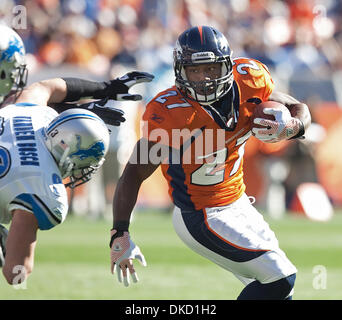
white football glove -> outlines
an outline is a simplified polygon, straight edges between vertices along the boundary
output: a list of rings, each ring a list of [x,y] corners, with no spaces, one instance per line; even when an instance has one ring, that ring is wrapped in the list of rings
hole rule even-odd
[[[137,247],[131,239],[130,240],[129,232],[125,231],[121,234],[115,237],[111,245],[111,272],[114,273],[116,271],[119,283],[123,282],[124,286],[128,287],[130,283],[130,279],[126,269],[128,269],[134,283],[139,281],[138,277],[133,266],[132,259],[138,259],[143,266],[147,266],[146,261],[138,246]],[[112,229],[111,232],[111,239],[119,231]]]
[[[297,135],[303,127],[303,123],[298,119],[291,116],[290,112],[284,112],[281,110],[270,108],[266,108],[263,110],[265,114],[274,115],[275,121],[271,120],[259,118],[254,118],[254,123],[266,127],[264,128],[252,128],[252,131],[255,137],[260,140],[266,142],[278,142],[282,140],[289,139]]]

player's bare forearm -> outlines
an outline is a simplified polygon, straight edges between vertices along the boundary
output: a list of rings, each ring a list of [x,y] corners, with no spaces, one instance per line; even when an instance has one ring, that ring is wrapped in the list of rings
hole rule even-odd
[[[63,101],[67,93],[67,89],[66,84],[64,80],[60,78],[52,78],[54,79],[43,80],[32,84],[24,89],[22,93],[17,100],[17,102],[28,102],[33,103],[44,106],[50,103],[58,103]]]
[[[142,143],[142,140],[139,140],[135,147],[130,161],[127,164],[122,175],[119,180],[117,186],[114,197],[113,204],[113,217],[114,223],[120,221],[124,221],[129,222],[132,211],[136,203],[140,187],[144,180],[151,176],[156,169],[158,168],[159,164],[146,163],[146,164],[139,163],[139,162],[132,159],[139,159],[142,152],[146,152],[154,145],[151,143]],[[146,146],[148,150],[142,150],[142,146]]]
[[[311,122],[311,117],[309,109],[307,105],[303,103],[297,103],[299,104],[294,104],[288,107],[290,111],[292,116],[299,119],[303,124],[305,129],[306,129],[310,126]]]
[[[139,190],[142,182],[134,179],[134,175],[135,169],[133,166],[128,164],[118,182],[115,192],[113,203],[113,222],[124,221],[129,221],[130,219],[131,213],[136,203],[138,195]]]
[[[5,264],[2,271],[8,283],[12,285],[15,279],[19,280],[19,284],[24,281],[32,271],[33,267],[34,254],[36,243],[36,235],[38,228],[38,222],[35,216],[30,212],[19,210],[15,210],[12,212],[13,216],[6,243],[6,255]],[[19,265],[20,269],[16,269]]]
[[[307,105],[303,103],[302,103],[293,97],[289,95],[282,92],[276,91],[275,91],[270,95],[269,100],[276,101],[283,104],[284,105],[290,110],[292,117],[298,118],[303,124],[305,129],[307,129],[311,123],[311,117],[309,109]]]
[[[111,271],[117,273],[119,283],[123,282],[125,286],[129,286],[129,274],[132,278],[133,282],[137,282],[138,278],[133,263],[134,258],[139,260],[143,266],[146,266],[146,261],[139,247],[131,239],[129,231],[129,225],[131,213],[136,203],[140,187],[144,180],[148,178],[156,169],[160,165],[155,165],[151,163],[143,164],[135,159],[140,159],[141,152],[148,152],[153,144],[147,143],[147,140],[139,140],[128,163],[127,164],[117,186],[113,201],[113,227],[110,233]]]

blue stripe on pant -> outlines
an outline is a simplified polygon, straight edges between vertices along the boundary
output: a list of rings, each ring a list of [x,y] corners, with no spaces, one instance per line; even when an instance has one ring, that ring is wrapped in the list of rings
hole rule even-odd
[[[230,244],[220,238],[215,234],[209,230],[205,222],[204,213],[201,211],[186,212],[182,211],[181,213],[182,217],[187,229],[191,235],[194,239],[205,247],[214,252],[226,258],[235,262],[245,262],[256,258],[268,251],[266,250],[252,250],[240,248]]]

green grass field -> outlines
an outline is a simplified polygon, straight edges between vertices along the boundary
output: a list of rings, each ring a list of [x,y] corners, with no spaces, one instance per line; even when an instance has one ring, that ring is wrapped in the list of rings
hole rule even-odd
[[[192,252],[178,238],[173,229],[171,215],[154,213],[137,213],[131,227],[132,238],[140,247],[146,258],[148,265],[145,269],[136,261],[136,267],[140,280],[139,284],[133,284],[128,288],[124,288],[110,272],[108,241],[109,237],[110,221],[92,221],[71,216],[61,225],[49,231],[39,232],[34,271],[26,283],[26,289],[15,289],[7,284],[0,276],[0,300],[7,299],[79,299],[152,300],[177,299],[208,300],[212,299],[225,300],[235,299],[242,289],[242,284],[231,274]],[[330,222],[324,223],[314,222],[302,217],[290,215],[279,221],[267,219],[277,236],[281,247],[298,269],[294,299],[332,299],[337,300],[342,298],[342,213],[338,212]]]

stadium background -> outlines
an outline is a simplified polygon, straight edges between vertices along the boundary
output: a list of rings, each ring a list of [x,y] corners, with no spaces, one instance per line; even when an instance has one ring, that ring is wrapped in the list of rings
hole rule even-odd
[[[2,0],[0,4],[0,20],[11,27],[19,13],[24,13],[17,29],[25,44],[29,71],[28,82],[59,76],[76,76],[97,80],[107,80],[133,70],[145,71],[155,75],[154,81],[147,85],[138,85],[131,90],[143,95],[143,102],[116,103],[126,112],[127,121],[119,128],[112,128],[111,150],[103,169],[90,183],[70,194],[71,212],[64,224],[51,231],[39,233],[35,271],[28,281],[26,290],[12,290],[0,279],[0,298],[65,299],[173,299],[234,299],[242,287],[232,276],[189,251],[178,239],[172,228],[170,217],[172,206],[167,194],[166,184],[158,171],[143,185],[135,211],[132,226],[135,241],[141,248],[149,264],[147,269],[138,268],[142,283],[129,290],[120,288],[109,275],[109,255],[107,244],[111,215],[111,204],[116,182],[140,133],[140,117],[144,110],[144,106],[158,91],[173,85],[172,50],[177,36],[190,25],[212,25],[227,35],[234,57],[242,56],[256,58],[268,66],[278,89],[289,93],[310,106],[314,122],[304,141],[286,142],[273,145],[260,143],[255,139],[249,139],[245,154],[245,176],[248,194],[256,197],[256,204],[268,220],[278,236],[281,246],[299,269],[295,299],[340,299],[342,263],[339,254],[342,245],[340,236],[342,197],[342,94],[342,3],[337,0],[135,0],[30,0],[24,1]]]

